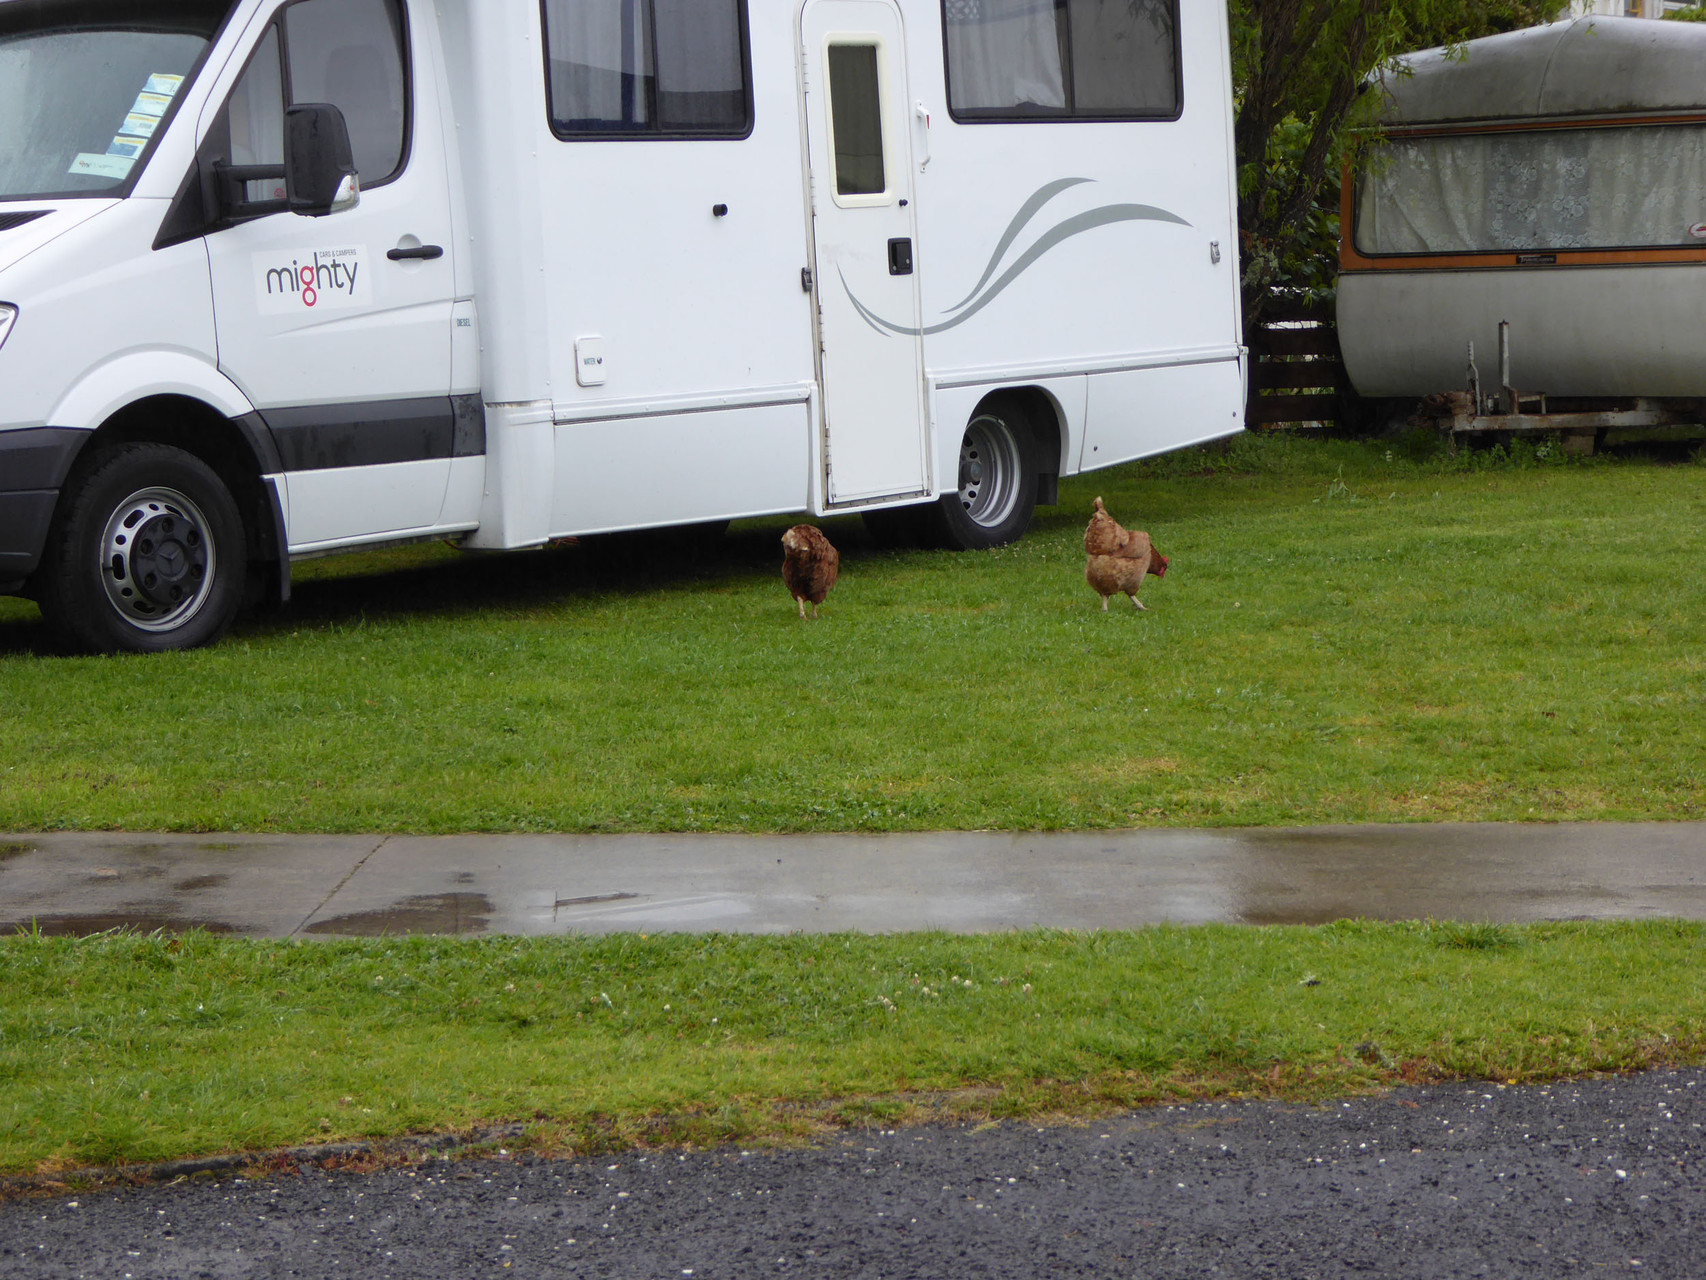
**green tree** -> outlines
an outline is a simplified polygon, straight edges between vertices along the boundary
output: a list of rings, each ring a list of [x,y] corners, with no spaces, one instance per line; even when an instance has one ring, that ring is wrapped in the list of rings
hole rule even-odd
[[[1330,286],[1336,267],[1339,174],[1349,129],[1372,120],[1375,103],[1362,90],[1368,73],[1400,54],[1549,21],[1562,10],[1561,0],[1230,0],[1236,139],[1245,332],[1253,330],[1276,288],[1322,289]]]

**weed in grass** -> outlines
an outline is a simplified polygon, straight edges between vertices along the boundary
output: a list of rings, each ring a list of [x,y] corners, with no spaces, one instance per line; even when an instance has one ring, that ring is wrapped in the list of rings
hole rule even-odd
[[[1484,922],[1429,922],[1426,934],[1442,948],[1476,951],[1501,950],[1521,944],[1519,935],[1510,927]]]

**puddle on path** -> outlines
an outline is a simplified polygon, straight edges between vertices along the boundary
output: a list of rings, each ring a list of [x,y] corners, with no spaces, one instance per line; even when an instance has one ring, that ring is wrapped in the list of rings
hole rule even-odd
[[[493,903],[483,894],[465,893],[410,896],[386,908],[337,916],[310,924],[303,932],[317,935],[370,936],[409,934],[454,934],[487,932]]]
[[[220,921],[191,919],[165,914],[155,914],[145,911],[116,911],[112,912],[78,915],[44,915],[29,919],[0,923],[0,936],[29,931],[33,928],[43,936],[64,937],[84,937],[115,930],[139,934],[158,932],[178,934],[199,930],[212,934],[229,935],[240,932],[231,925]]]
[[[181,892],[197,892],[221,887],[229,881],[229,875],[221,873],[215,873],[190,877],[175,884],[175,890]]]

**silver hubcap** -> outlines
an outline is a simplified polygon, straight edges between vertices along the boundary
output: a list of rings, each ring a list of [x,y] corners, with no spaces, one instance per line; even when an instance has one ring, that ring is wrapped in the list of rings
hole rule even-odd
[[[212,588],[216,567],[216,550],[207,533],[208,522],[200,509],[180,491],[156,486],[139,491],[118,505],[106,524],[101,543],[101,575],[109,601],[127,622],[145,631],[162,632],[184,625],[202,609]]]
[[[1019,499],[1020,474],[1022,469],[1019,443],[1012,428],[998,418],[986,415],[975,418],[968,426],[963,436],[960,453],[958,490],[961,504],[973,521],[986,528],[998,526],[1011,515]]]

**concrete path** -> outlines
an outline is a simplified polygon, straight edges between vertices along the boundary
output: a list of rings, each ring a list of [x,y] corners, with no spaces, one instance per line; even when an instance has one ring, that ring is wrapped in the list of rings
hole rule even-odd
[[[1706,823],[1667,824],[1432,824],[1263,829],[770,836],[357,836],[53,834],[0,837],[0,932],[35,923],[45,932],[82,934],[119,926],[175,930],[191,927],[258,936],[649,931],[991,931],[1040,925],[1080,929],[1132,927],[1159,922],[1315,923],[1343,917],[1464,919],[1499,921],[1667,916],[1706,919]]]

